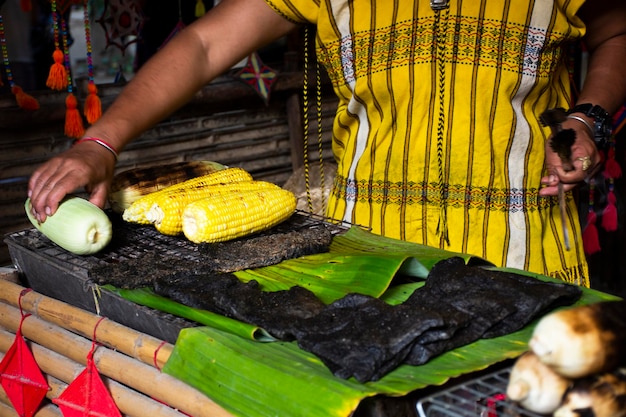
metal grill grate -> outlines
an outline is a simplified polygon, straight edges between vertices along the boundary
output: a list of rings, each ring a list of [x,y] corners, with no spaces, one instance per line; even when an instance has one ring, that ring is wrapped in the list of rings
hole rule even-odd
[[[468,417],[472,416],[481,417],[542,417],[542,416],[528,411],[507,400],[505,394],[511,368],[506,368],[466,382],[438,392],[417,402],[417,412],[419,417]]]
[[[130,259],[136,259],[147,253],[161,253],[176,259],[198,261],[202,259],[202,255],[199,251],[199,246],[182,237],[162,235],[153,227],[130,224],[121,220],[118,216],[113,215],[111,218],[113,225],[114,240],[103,251],[93,255],[83,256],[73,254],[62,249],[48,239],[34,228],[24,230],[7,235],[6,241],[21,247],[36,251],[38,255],[80,276],[87,278],[88,271],[95,266],[121,263]],[[288,220],[263,233],[255,235],[278,233],[284,233],[309,228],[318,227],[322,224],[335,234],[345,231],[345,226],[331,224],[321,217],[301,212],[297,212]]]

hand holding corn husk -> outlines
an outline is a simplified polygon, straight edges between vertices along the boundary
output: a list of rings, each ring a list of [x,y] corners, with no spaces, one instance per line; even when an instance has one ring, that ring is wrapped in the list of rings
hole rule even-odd
[[[39,223],[32,213],[31,200],[27,199],[25,203],[25,211],[31,223],[41,232],[52,241],[67,251],[80,255],[92,254],[101,251],[112,239],[112,224],[106,213],[98,207],[83,198],[70,196],[61,201],[55,214],[48,217],[44,223]]]
[[[507,390],[508,397],[531,411],[551,414],[557,417],[578,417],[584,415],[599,417],[626,417],[626,331],[626,301],[607,301],[553,312],[542,318],[537,325],[529,343],[530,352],[520,357],[513,367]],[[527,386],[520,390],[520,375]],[[562,384],[567,384],[565,391]]]

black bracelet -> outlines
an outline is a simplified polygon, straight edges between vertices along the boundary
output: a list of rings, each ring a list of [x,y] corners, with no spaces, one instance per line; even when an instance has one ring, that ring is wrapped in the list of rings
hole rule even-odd
[[[575,106],[566,113],[569,115],[575,113],[581,113],[593,119],[594,120],[593,129],[593,137],[597,147],[600,149],[604,148],[609,140],[612,133],[612,122],[610,114],[600,106],[589,103],[584,103]]]

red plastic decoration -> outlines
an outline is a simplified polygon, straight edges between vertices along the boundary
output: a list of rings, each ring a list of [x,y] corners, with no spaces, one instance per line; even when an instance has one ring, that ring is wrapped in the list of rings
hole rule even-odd
[[[15,410],[20,417],[30,417],[35,414],[49,389],[49,387],[30,350],[26,343],[21,331],[23,320],[29,316],[22,313],[22,317],[16,333],[15,340],[0,363],[0,378],[1,384],[5,391]],[[24,295],[26,291],[23,291],[19,298]],[[22,311],[20,302],[20,313]]]
[[[85,417],[89,416],[108,417],[121,417],[121,414],[101,378],[90,353],[86,367],[81,373],[64,391],[61,395],[51,401],[58,405],[64,417]]]
[[[255,52],[248,56],[246,65],[235,75],[241,80],[252,87],[257,92],[267,105],[270,98],[271,87],[276,80],[277,74],[274,70],[264,64],[261,60],[257,52]]]
[[[95,333],[98,325],[106,318],[102,317],[95,326],[91,350],[88,354],[86,367],[73,382],[72,381],[60,396],[52,400],[58,406],[64,417],[121,417],[121,414],[105,385],[97,369],[93,360],[93,356],[96,346],[96,340]]]

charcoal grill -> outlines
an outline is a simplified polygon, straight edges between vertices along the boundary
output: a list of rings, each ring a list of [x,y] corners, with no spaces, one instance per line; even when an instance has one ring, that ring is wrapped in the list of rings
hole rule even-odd
[[[416,406],[418,417],[542,417],[542,415],[533,413],[506,399],[505,394],[511,370],[510,366],[461,383],[435,393],[418,401]]]
[[[8,234],[5,239],[14,264],[26,285],[38,292],[80,308],[99,314],[134,329],[172,343],[176,341],[179,332],[182,328],[195,326],[196,323],[131,302],[106,289],[99,289],[89,278],[89,270],[97,266],[107,266],[138,258],[148,253],[158,253],[167,255],[169,259],[200,261],[202,256],[197,245],[182,237],[162,235],[152,227],[143,226],[126,223],[117,215],[110,214],[113,225],[113,240],[103,251],[93,255],[83,256],[73,254],[59,247],[33,228]],[[291,218],[263,234],[282,233],[325,225],[334,234],[344,232],[348,226],[331,224],[321,217],[297,211]]]

